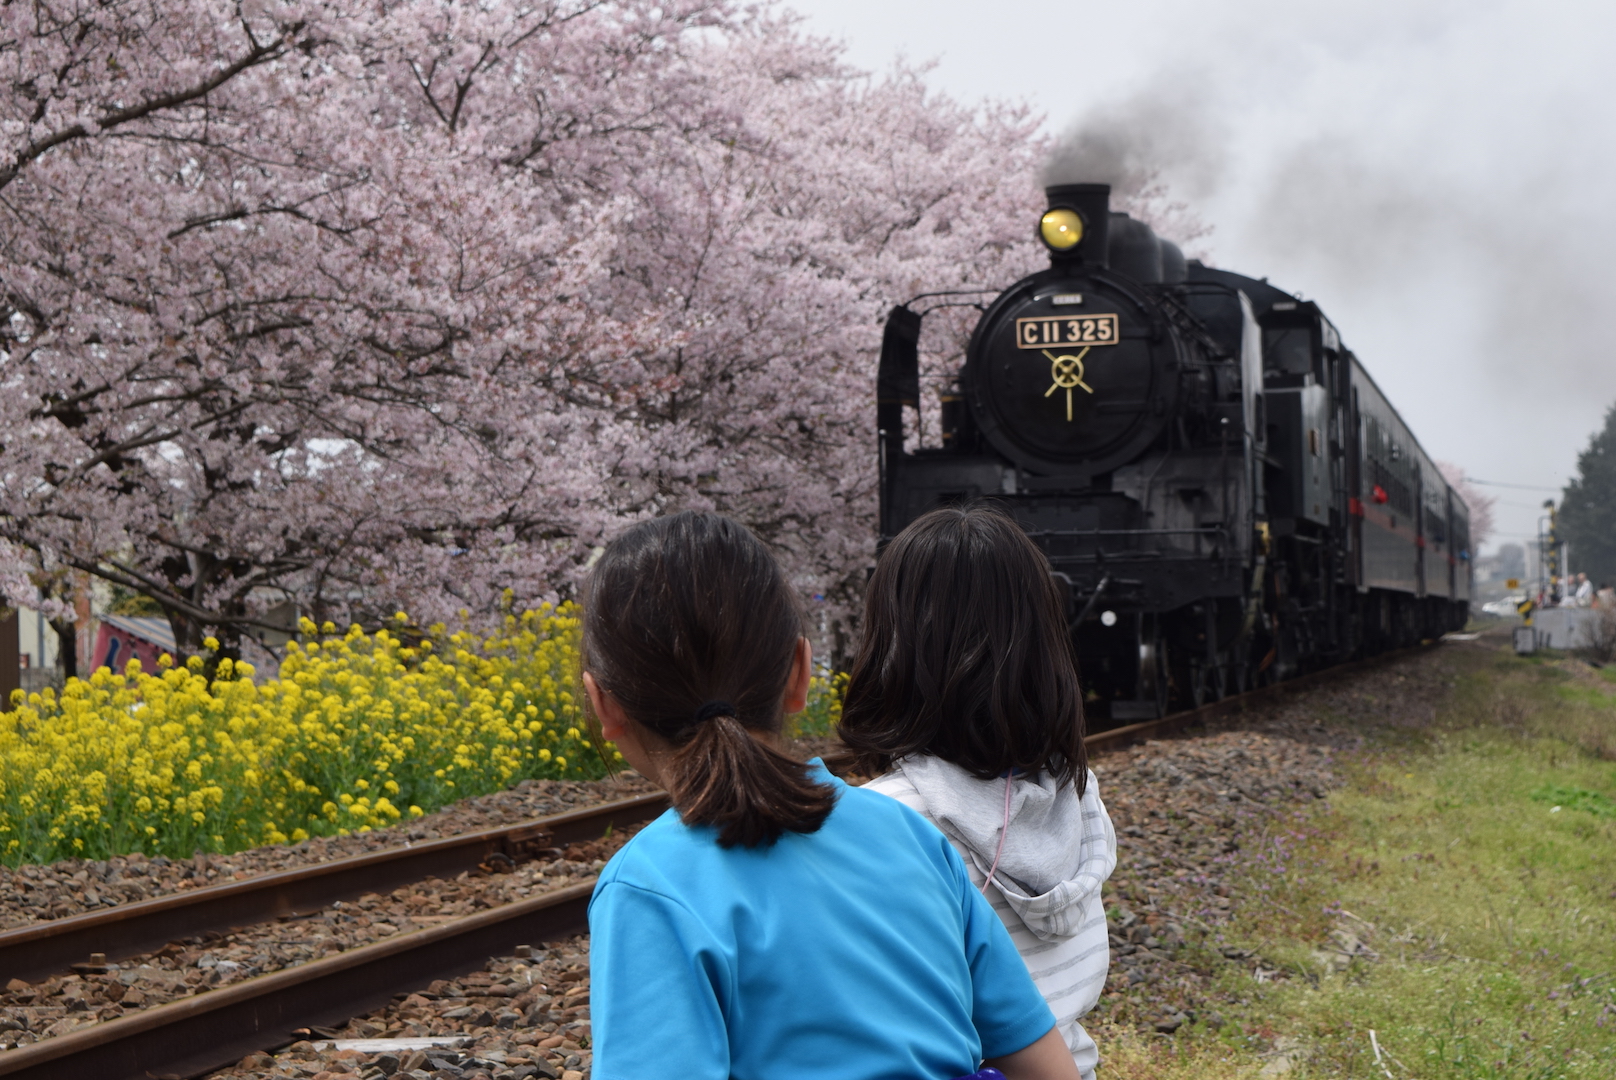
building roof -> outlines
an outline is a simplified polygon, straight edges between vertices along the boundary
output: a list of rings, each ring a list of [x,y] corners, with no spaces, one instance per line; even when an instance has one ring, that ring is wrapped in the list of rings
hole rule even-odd
[[[115,615],[104,615],[99,617],[101,622],[155,645],[171,654],[177,651],[171,625],[165,617],[138,617]]]

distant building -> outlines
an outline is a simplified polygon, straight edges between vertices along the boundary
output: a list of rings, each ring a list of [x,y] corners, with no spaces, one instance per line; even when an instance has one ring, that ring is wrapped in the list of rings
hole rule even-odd
[[[0,709],[10,708],[10,692],[19,688],[29,694],[60,683],[59,654],[57,635],[42,613],[27,608],[9,609],[0,608]]]
[[[18,637],[20,686],[24,690],[33,693],[59,682],[59,669],[60,661],[58,636],[42,613],[21,607],[18,611]]]
[[[1495,553],[1479,558],[1476,563],[1476,575],[1478,583],[1504,581],[1511,578],[1522,579],[1526,578],[1526,553],[1524,547],[1518,544],[1502,544]]]
[[[158,658],[163,652],[173,656],[176,650],[171,626],[166,618],[102,615],[94,651],[86,669],[89,673],[103,666],[120,673],[131,658],[138,658],[144,671],[151,673],[158,670]]]

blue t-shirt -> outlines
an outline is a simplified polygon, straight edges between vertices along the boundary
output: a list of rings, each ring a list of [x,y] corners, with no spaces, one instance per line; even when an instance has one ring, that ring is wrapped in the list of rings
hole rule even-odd
[[[816,778],[837,788],[837,804],[819,832],[786,834],[773,846],[720,848],[712,827],[688,827],[670,810],[624,846],[604,869],[591,902],[591,1007],[596,1080],[823,1080],[945,1080],[975,1072],[981,1060],[1019,1051],[1053,1028],[1054,1019],[997,915],[974,887],[948,840],[921,816],[886,796],[849,787],[820,767]]]

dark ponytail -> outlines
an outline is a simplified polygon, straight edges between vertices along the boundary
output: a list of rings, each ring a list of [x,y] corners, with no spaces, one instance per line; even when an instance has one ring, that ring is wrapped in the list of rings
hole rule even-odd
[[[752,847],[776,841],[784,831],[811,833],[821,826],[834,805],[834,789],[811,779],[809,767],[767,746],[749,732],[778,735],[783,723],[782,703],[802,629],[802,613],[781,569],[761,542],[745,527],[721,515],[686,512],[637,524],[607,545],[586,588],[583,642],[584,666],[634,721],[676,749],[662,776],[676,809],[687,824],[717,827],[720,845]]]

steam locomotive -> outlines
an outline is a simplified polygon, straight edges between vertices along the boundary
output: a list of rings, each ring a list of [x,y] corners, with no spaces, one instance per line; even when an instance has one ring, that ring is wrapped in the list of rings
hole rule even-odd
[[[1046,553],[1064,592],[1091,717],[1138,721],[1357,657],[1418,642],[1466,624],[1472,584],[1468,510],[1320,308],[1257,279],[1203,265],[1126,214],[1110,211],[1108,185],[1051,186],[1038,231],[1051,265],[1011,285],[982,310],[960,370],[939,390],[940,445],[918,446],[919,337],[926,306],[918,300],[893,308],[886,323],[879,366],[880,526],[883,541],[935,506],[990,498],[1013,515]]]

